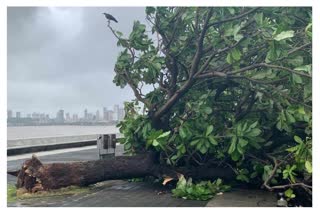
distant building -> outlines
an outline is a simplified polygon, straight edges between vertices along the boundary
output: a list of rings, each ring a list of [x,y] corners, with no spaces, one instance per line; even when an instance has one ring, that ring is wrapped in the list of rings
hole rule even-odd
[[[64,110],[60,110],[57,112],[56,121],[58,123],[64,123]]]
[[[119,108],[118,116],[118,120],[120,121],[124,119],[125,115],[125,111],[124,108]]]
[[[12,110],[7,110],[7,119],[11,119],[13,117],[13,113]]]
[[[119,120],[119,105],[114,105],[114,110],[113,108],[114,116],[114,120]]]
[[[94,115],[92,113],[88,113],[87,116],[87,120],[90,121],[94,120]]]
[[[105,107],[103,107],[103,120],[106,121],[107,121],[107,108]]]
[[[95,120],[99,121],[100,119],[100,113],[98,109],[96,112],[96,116]]]
[[[45,119],[46,117],[45,113],[41,113],[40,115],[40,119]]]
[[[113,121],[114,119],[114,112],[111,110],[107,110],[106,114],[107,118],[106,116],[106,121]]]
[[[76,122],[78,121],[78,115],[77,114],[73,114],[72,119],[75,123]]]
[[[84,119],[87,120],[88,120],[88,112],[86,108],[84,111]]]
[[[70,113],[66,113],[66,121],[69,122],[71,121]]]
[[[21,118],[21,112],[16,112],[16,118],[19,119]]]
[[[40,114],[35,112],[33,112],[32,115],[32,119],[39,119],[40,118]]]

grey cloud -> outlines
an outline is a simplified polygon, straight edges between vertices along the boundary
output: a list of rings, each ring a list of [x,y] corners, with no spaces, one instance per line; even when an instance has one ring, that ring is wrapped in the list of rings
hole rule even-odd
[[[8,108],[28,112],[39,111],[54,114],[60,107],[70,112],[82,112],[85,107],[92,111],[105,106],[111,106],[133,98],[133,94],[129,88],[121,89],[112,84],[114,63],[120,50],[116,45],[116,40],[107,27],[107,22],[101,13],[106,12],[112,14],[118,19],[119,23],[112,23],[113,27],[127,35],[131,32],[134,19],[146,23],[144,8],[135,7],[125,8],[114,7],[106,8],[89,7],[85,8],[33,8],[8,8]]]

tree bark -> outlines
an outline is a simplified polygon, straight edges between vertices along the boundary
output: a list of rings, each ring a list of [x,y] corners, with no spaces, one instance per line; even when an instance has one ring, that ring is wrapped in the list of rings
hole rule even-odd
[[[166,166],[158,165],[155,153],[148,153],[134,156],[122,156],[107,160],[99,160],[83,162],[62,163],[42,164],[36,156],[32,156],[32,158],[25,161],[19,172],[8,172],[8,174],[17,175],[17,189],[22,188],[29,192],[43,191],[65,187],[73,185],[80,186],[85,186],[106,180],[121,179],[125,179],[138,177],[153,176],[160,178],[163,177],[171,177],[178,180],[180,174],[197,179],[206,179],[221,178],[226,180],[234,178],[234,172],[229,168],[214,167],[212,168],[205,167],[193,168],[170,168]]]

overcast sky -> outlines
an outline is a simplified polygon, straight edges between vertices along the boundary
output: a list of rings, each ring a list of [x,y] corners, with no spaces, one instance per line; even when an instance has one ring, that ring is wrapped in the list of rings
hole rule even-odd
[[[112,82],[114,74],[114,65],[120,50],[116,45],[116,40],[107,27],[107,21],[101,13],[106,12],[112,14],[120,23],[112,23],[113,27],[127,35],[131,32],[134,19],[146,23],[144,9],[140,7],[121,8],[117,7],[105,8],[76,8],[67,8],[25,7],[15,8],[8,8],[8,109],[15,111],[21,111],[24,117],[27,113],[38,112],[48,113],[53,117],[60,108],[66,112],[82,114],[86,107],[91,113],[105,106],[110,108],[115,104],[121,104],[126,100],[133,100],[133,94],[129,88],[121,89]]]

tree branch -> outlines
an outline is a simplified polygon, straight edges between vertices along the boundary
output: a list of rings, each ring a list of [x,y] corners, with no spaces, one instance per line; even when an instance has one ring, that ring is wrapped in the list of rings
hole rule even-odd
[[[264,63],[256,63],[258,64],[253,64],[234,71],[229,71],[230,75],[234,75],[240,73],[242,73],[246,71],[258,68],[264,67],[271,68],[275,68],[280,70],[284,70],[298,75],[310,78],[312,78],[312,76],[308,75],[309,74],[299,72],[292,69],[281,66]],[[208,71],[202,74],[197,76],[197,78],[205,78],[218,75],[217,74],[216,71]]]
[[[234,48],[240,44],[244,39],[244,38],[240,40],[233,45],[231,46],[226,47],[222,49],[219,49],[212,53],[209,58],[208,58],[204,64],[199,70],[196,75],[196,76],[201,73],[206,69],[207,69],[207,68],[212,60],[217,54],[221,54],[229,50]]]
[[[223,24],[221,23],[229,22],[231,21],[240,19],[258,10],[259,9],[261,8],[259,7],[255,8],[254,8],[248,11],[233,17],[228,18],[220,21],[214,22],[210,24],[209,23],[209,27],[216,25]]]
[[[281,66],[269,64],[264,63],[260,63],[260,67],[263,67],[274,68],[287,71],[298,75],[310,78],[312,78],[312,76],[308,75],[309,74],[299,72],[292,69]]]
[[[176,103],[179,98],[183,96],[192,85],[193,84],[195,80],[193,76],[197,70],[199,65],[202,53],[203,47],[203,42],[207,29],[208,24],[213,12],[212,8],[211,8],[208,13],[206,17],[202,31],[197,44],[197,50],[192,62],[190,72],[189,78],[182,87],[173,94],[167,101],[163,106],[156,111],[154,115],[154,119],[157,120],[163,115],[169,111],[172,106]]]
[[[203,41],[208,28],[208,24],[213,12],[212,9],[208,12],[208,13],[205,20],[204,25],[199,38],[198,41],[197,46],[197,50],[195,55],[192,61],[190,72],[190,74],[189,79],[193,77],[193,76],[196,72],[198,68],[200,61],[203,49]]]

